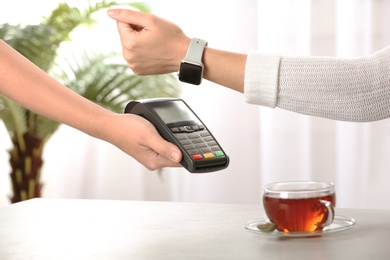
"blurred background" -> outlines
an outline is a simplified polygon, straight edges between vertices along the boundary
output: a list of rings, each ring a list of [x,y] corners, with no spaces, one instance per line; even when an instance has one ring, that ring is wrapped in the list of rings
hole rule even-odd
[[[351,123],[301,115],[279,109],[272,109],[246,104],[243,95],[205,80],[199,87],[182,83],[181,97],[188,103],[213,133],[230,157],[232,163],[226,170],[205,174],[191,174],[183,169],[164,169],[161,174],[149,171],[115,147],[64,125],[59,128],[47,143],[44,152],[44,165],[42,170],[43,198],[65,198],[180,201],[192,202],[261,204],[262,184],[275,181],[307,179],[333,181],[336,187],[338,207],[371,208],[390,208],[390,119],[367,123]],[[208,40],[210,47],[244,53],[254,50],[291,55],[314,55],[344,57],[355,57],[370,54],[390,44],[390,0],[236,0],[225,1],[211,0],[183,1],[177,0],[146,0],[153,13],[177,23],[189,37],[198,37]],[[63,57],[79,55],[83,49],[93,52],[121,51],[116,25],[103,10],[94,16],[100,22],[89,28],[81,28],[72,34],[73,41],[60,47]],[[57,0],[43,1],[14,0],[1,2],[0,23],[21,24],[38,24],[43,16],[49,14],[61,1]],[[7,150],[12,146],[4,126],[0,122],[0,205],[8,205],[11,191]],[[65,2],[72,6],[84,5],[86,1],[74,0]]]

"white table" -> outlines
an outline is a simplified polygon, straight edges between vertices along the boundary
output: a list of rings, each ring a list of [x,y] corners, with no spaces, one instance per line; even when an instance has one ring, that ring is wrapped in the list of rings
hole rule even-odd
[[[336,214],[355,218],[357,223],[352,229],[319,237],[303,238],[282,238],[251,233],[244,228],[247,221],[258,218],[263,214],[260,206],[254,205],[209,204],[189,203],[94,200],[71,200],[35,199],[0,208],[0,260],[35,259],[149,259],[219,259],[235,259],[239,260],[250,259],[351,259],[390,259],[390,210],[380,210],[336,209]]]

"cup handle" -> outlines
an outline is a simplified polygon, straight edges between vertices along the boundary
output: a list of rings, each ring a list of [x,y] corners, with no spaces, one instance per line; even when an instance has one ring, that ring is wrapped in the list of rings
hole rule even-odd
[[[334,217],[334,206],[333,208],[332,203],[326,200],[319,200],[319,203],[323,204],[327,209],[328,212],[326,221],[323,223],[317,223],[318,226],[323,227],[330,226],[328,225],[332,224]]]

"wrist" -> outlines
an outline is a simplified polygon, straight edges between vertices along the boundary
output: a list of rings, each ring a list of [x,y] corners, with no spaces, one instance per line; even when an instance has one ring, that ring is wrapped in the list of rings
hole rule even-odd
[[[185,40],[181,41],[181,42],[177,47],[178,53],[175,65],[178,66],[178,70],[177,71],[179,70],[181,61],[185,58],[187,51],[191,41],[191,38],[186,37]]]
[[[112,136],[111,132],[113,131],[108,131],[107,128],[111,128],[116,125],[116,121],[119,115],[111,111],[106,111],[100,112],[94,116],[91,116],[92,120],[90,131],[86,132],[93,137],[100,139],[105,141],[112,142]]]

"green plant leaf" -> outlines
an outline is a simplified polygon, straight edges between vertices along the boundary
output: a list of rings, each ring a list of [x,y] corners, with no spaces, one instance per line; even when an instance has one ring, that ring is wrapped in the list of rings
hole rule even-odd
[[[92,27],[97,21],[93,18],[93,14],[106,8],[118,5],[127,5],[143,12],[150,12],[150,8],[144,2],[125,2],[121,3],[103,0],[94,4],[86,0],[85,8],[72,7],[64,2],[58,5],[48,16],[44,17],[39,25],[29,25],[25,26],[5,24],[0,25],[0,38],[44,71],[80,95],[108,109],[122,114],[124,107],[130,100],[157,97],[177,96],[180,92],[180,85],[175,75],[171,74],[141,77],[134,75],[125,62],[120,54],[86,53],[81,57],[77,57],[64,63],[59,63],[58,50],[62,43],[66,41],[71,41],[72,32],[80,26]],[[10,151],[10,155],[23,160],[23,156],[28,156],[24,159],[32,160],[26,152],[31,152],[37,156],[35,165],[43,163],[40,157],[45,143],[58,128],[59,123],[44,117],[22,107],[6,97],[0,96],[0,115],[15,146]],[[11,176],[17,175],[30,178],[30,169],[40,170],[40,166],[29,168],[25,173],[23,169],[12,167]],[[13,185],[14,194],[26,194],[25,188]],[[39,183],[39,172],[34,176],[38,176],[34,182]]]
[[[22,149],[24,149],[25,145],[23,139],[23,135],[27,132],[26,113],[27,110],[15,102],[8,98],[0,95],[0,116],[9,133],[12,140],[19,142]]]
[[[34,132],[34,136],[35,136],[44,142],[46,142],[52,135],[56,130],[60,124],[59,122],[52,120],[42,116],[38,116],[37,121],[36,127],[36,131]]]
[[[115,5],[127,5],[144,12],[150,12],[149,6],[142,2],[127,2],[121,3],[103,0],[95,4],[85,1],[85,8],[70,7],[66,2],[60,4],[38,25],[29,25],[25,26],[5,24],[0,25],[0,38],[43,70],[51,75],[77,93],[94,102],[108,109],[123,114],[123,108],[130,100],[155,97],[177,96],[180,92],[180,85],[175,75],[171,74],[141,77],[134,75],[120,55],[114,53],[104,54],[96,54],[87,53],[82,57],[78,57],[64,64],[58,65],[58,49],[63,42],[71,40],[70,36],[73,31],[80,26],[92,26],[97,22],[93,18],[93,13]],[[6,97],[0,96],[0,117],[3,121],[15,146],[10,151],[10,155],[16,158],[27,156],[25,151],[32,152],[37,156],[35,165],[40,167],[31,167],[40,172],[41,153],[45,143],[59,126],[58,122],[51,120],[26,109]],[[29,171],[25,172],[21,169],[12,167],[11,176],[31,177]],[[26,194],[25,187],[18,187],[13,181],[13,188],[14,194]],[[33,183],[39,183],[39,172],[35,174],[37,178]],[[13,202],[17,201],[18,196],[14,197]],[[34,190],[28,190],[29,195]],[[33,146],[38,143],[39,147]],[[26,159],[31,160],[30,156]]]
[[[58,46],[53,40],[53,36],[57,32],[52,28],[48,27],[44,25],[30,25],[23,27],[19,25],[14,26],[8,24],[0,25],[0,34],[3,38],[2,39],[6,42],[12,47],[32,62],[43,70],[48,71],[53,64],[56,53]]]
[[[158,97],[168,97],[177,96],[180,91],[180,85],[176,77],[172,74],[149,76],[140,76],[134,75],[124,62],[119,64],[113,61],[117,54],[102,54],[90,56],[86,54],[83,57],[83,63],[81,64],[75,60],[73,61],[68,61],[68,67],[62,66],[61,70],[62,80],[68,87],[81,94],[88,99],[106,108],[119,113],[123,112],[124,107],[128,101],[136,99]]]

